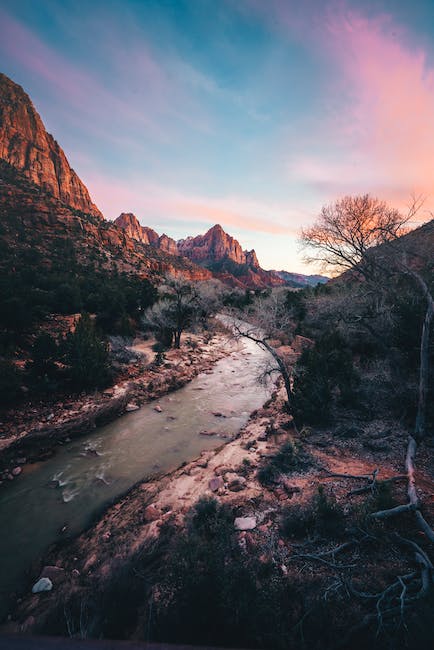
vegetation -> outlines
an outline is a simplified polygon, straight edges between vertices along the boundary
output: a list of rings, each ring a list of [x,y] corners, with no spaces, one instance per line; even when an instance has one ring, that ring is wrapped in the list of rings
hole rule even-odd
[[[106,343],[100,339],[96,331],[95,326],[88,314],[83,314],[77,324],[73,333],[68,334],[64,343],[65,349],[65,360],[68,367],[68,375],[74,387],[79,389],[100,388],[105,386],[109,383],[111,376],[109,351]]]
[[[183,278],[168,275],[159,290],[159,301],[147,310],[144,317],[144,326],[153,331],[158,341],[165,347],[169,347],[173,344],[175,348],[180,348],[182,335],[187,329],[198,328],[206,328],[209,320],[219,309],[221,302],[219,284],[210,282],[199,284],[188,281]]]
[[[333,407],[335,403],[347,406],[356,404],[357,390],[360,381],[357,371],[355,370],[351,351],[340,334],[335,331],[321,336],[316,342],[314,347],[303,352],[298,362],[293,387],[293,414],[299,424],[318,424],[330,422]]]
[[[282,445],[278,451],[273,455],[265,459],[258,471],[257,476],[260,483],[266,487],[278,482],[282,475],[284,475],[299,471],[304,471],[312,465],[312,460],[306,452],[302,449],[300,445],[292,441],[288,441]]]

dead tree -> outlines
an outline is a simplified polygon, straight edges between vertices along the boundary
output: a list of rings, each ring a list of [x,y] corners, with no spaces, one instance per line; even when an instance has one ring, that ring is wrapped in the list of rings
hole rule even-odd
[[[236,338],[244,338],[253,342],[270,354],[276,365],[268,374],[274,371],[280,373],[284,383],[289,411],[292,409],[292,383],[290,371],[285,360],[272,343],[283,336],[287,338],[293,326],[291,313],[285,305],[283,294],[277,292],[263,299],[258,299],[253,308],[245,315],[233,310],[228,311],[229,325]],[[240,320],[244,316],[249,320]]]
[[[400,238],[405,232],[405,224],[416,215],[422,204],[422,199],[414,199],[405,217],[377,199],[365,195],[361,197],[346,197],[324,208],[315,224],[302,232],[301,241],[305,249],[314,253],[306,258],[338,271],[350,271],[350,277],[370,283],[382,278],[383,282],[394,275],[406,275],[414,280],[426,303],[426,307],[420,341],[419,385],[417,413],[413,435],[409,435],[405,464],[407,477],[407,489],[408,503],[371,514],[375,519],[383,519],[395,516],[403,512],[414,511],[419,526],[432,543],[434,539],[434,532],[423,516],[415,482],[415,458],[417,450],[417,442],[425,436],[426,407],[429,373],[429,351],[430,333],[434,312],[433,296],[420,268],[425,264],[418,241],[415,248],[412,237]]]

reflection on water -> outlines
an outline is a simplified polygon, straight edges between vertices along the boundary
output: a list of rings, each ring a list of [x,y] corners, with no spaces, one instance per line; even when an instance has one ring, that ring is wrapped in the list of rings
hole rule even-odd
[[[157,413],[152,404],[143,406],[140,410],[127,414],[83,437],[59,448],[54,457],[36,466],[25,468],[20,478],[0,492],[0,618],[7,614],[7,600],[11,592],[25,588],[30,577],[37,577],[32,565],[50,544],[61,539],[62,534],[75,534],[84,528],[99,509],[109,501],[119,496],[139,480],[156,473],[167,471],[199,455],[200,451],[220,446],[224,438],[237,432],[247,422],[249,412],[263,404],[270,392],[255,381],[265,355],[252,343],[246,340],[243,350],[216,363],[211,374],[201,374],[185,387],[158,400],[163,412]],[[201,436],[200,432],[205,430],[216,432],[216,436]]]

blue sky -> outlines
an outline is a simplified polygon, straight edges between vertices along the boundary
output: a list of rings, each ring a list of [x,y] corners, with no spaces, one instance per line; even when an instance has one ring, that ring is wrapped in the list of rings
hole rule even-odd
[[[391,1],[338,2],[277,0],[189,0],[99,1],[1,0],[0,5],[0,69],[26,89],[50,132],[56,137],[107,219],[123,211],[136,213],[142,223],[176,238],[199,233],[218,222],[246,248],[255,248],[263,267],[307,271],[297,247],[299,227],[313,222],[322,205],[348,193],[370,192],[404,210],[413,191],[427,196],[421,220],[426,219],[432,206],[434,147],[434,51],[431,43],[434,29],[434,2]]]

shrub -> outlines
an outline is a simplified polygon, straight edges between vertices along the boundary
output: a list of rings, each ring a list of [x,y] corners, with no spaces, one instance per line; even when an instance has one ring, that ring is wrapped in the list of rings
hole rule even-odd
[[[283,537],[299,537],[313,534],[322,535],[329,537],[339,537],[341,532],[344,520],[344,515],[342,510],[337,503],[332,494],[327,495],[322,485],[319,485],[317,493],[308,505],[289,506],[283,510],[280,523],[280,530]]]
[[[316,343],[313,349],[308,349],[303,352],[297,365],[297,370],[294,382],[294,397],[293,406],[296,419],[300,424],[321,424],[330,421],[333,405],[337,400],[346,405],[353,405],[359,383],[359,377],[354,368],[351,353],[343,338],[336,332],[322,336]]]
[[[11,405],[18,400],[21,395],[21,376],[22,374],[10,360],[0,360],[0,405],[5,406]]]
[[[277,453],[272,456],[267,458],[257,472],[257,477],[260,483],[265,486],[269,486],[277,482],[282,474],[288,474],[292,472],[305,470],[312,465],[312,459],[307,453],[303,451],[299,445],[289,440],[281,446]]]
[[[69,367],[68,372],[69,377],[74,387],[80,390],[84,389],[101,388],[108,384],[111,378],[111,368],[108,347],[107,343],[98,336],[94,324],[88,314],[83,314],[80,318],[73,333],[68,334],[65,343],[65,359],[66,363]]]

